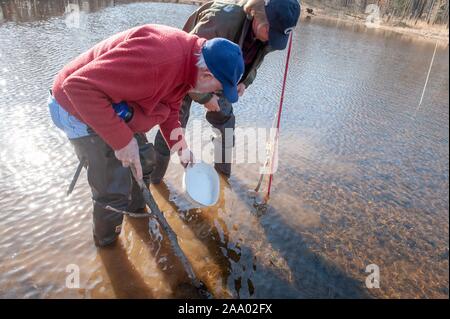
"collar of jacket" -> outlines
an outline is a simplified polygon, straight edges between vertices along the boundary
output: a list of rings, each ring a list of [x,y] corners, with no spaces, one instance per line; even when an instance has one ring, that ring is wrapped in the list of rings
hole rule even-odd
[[[245,39],[249,31],[252,27],[251,23],[252,23],[253,18],[251,15],[247,14],[243,26],[241,36],[240,36],[238,44],[241,49],[242,49]]]

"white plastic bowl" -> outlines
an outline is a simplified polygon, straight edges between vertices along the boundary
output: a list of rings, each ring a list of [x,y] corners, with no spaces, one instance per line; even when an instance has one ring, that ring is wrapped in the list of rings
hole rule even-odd
[[[198,206],[203,207],[215,205],[218,201],[220,189],[220,182],[219,177],[215,169],[211,166],[203,162],[200,162],[186,168],[183,177],[183,189],[191,203]]]

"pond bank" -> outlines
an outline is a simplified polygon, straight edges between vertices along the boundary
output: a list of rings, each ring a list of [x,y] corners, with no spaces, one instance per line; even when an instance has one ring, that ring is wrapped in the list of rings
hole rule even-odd
[[[418,21],[415,26],[413,21],[405,23],[396,19],[392,19],[388,23],[384,17],[383,20],[379,26],[376,26],[377,29],[385,30],[433,41],[438,41],[442,44],[448,45],[449,41],[449,31],[444,25],[437,25],[431,26],[422,21]],[[308,1],[302,1],[302,18],[313,19],[316,17],[325,18],[333,20],[342,21],[365,25],[368,14],[362,13],[356,13],[349,10],[333,8],[324,4],[309,3]],[[307,8],[313,10],[313,14],[308,14],[306,10]]]

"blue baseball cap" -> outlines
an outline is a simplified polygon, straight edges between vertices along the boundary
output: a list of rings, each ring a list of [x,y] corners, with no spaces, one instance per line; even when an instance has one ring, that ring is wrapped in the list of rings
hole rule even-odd
[[[297,24],[301,10],[299,0],[265,0],[265,10],[268,20],[270,26],[269,31],[269,45],[276,50],[282,50],[286,48],[290,34]]]
[[[238,45],[224,38],[216,38],[206,41],[202,49],[202,53],[206,64],[209,70],[222,85],[224,95],[230,103],[234,103],[238,101],[238,93],[237,86],[244,72],[244,63],[241,49]]]

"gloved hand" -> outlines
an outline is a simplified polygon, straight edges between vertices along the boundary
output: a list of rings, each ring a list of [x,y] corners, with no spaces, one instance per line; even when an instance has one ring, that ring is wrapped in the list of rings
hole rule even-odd
[[[142,167],[140,162],[139,149],[138,144],[134,136],[127,145],[121,149],[114,152],[117,159],[122,162],[123,167],[129,167],[135,170],[136,178],[139,181],[143,179]]]

